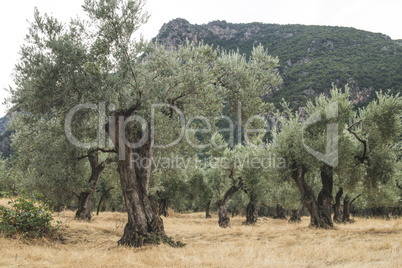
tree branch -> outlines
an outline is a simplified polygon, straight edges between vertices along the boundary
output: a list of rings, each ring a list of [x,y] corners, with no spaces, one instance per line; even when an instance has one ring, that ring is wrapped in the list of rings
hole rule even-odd
[[[243,181],[241,177],[239,177],[239,182],[237,186],[236,185],[232,185],[229,189],[225,194],[222,200],[226,203],[231,196],[240,189],[243,185]]]
[[[357,156],[354,157],[359,160],[362,163],[364,163],[365,160],[367,160],[367,165],[370,166],[369,157],[366,156],[367,152],[367,141],[364,140],[359,137],[351,128],[355,125],[360,123],[364,120],[362,118],[351,125],[347,128],[348,131],[355,136],[355,138],[363,144],[363,153],[361,157]]]
[[[100,152],[107,153],[116,153],[118,152],[114,149],[108,149],[98,148],[94,148],[89,150],[87,155],[83,155],[83,156],[77,158],[78,161],[88,157],[94,153],[95,152],[102,151]]]
[[[138,84],[136,75],[132,66],[131,60],[127,50],[123,45],[124,44],[121,44],[119,32],[118,33],[117,28],[114,19],[114,13],[113,11],[111,18],[110,16],[109,22],[113,25],[113,29],[116,35],[116,38],[117,44],[123,51],[123,53],[125,57],[129,67],[134,80],[137,88],[138,88]],[[129,36],[128,41],[130,38]]]
[[[101,163],[101,165],[107,165],[113,162],[117,162],[118,160],[115,158],[107,158],[106,160]]]
[[[165,102],[167,102],[170,94],[173,89],[174,88],[179,84],[177,82],[175,83],[169,88],[165,97]]]
[[[350,207],[354,201],[359,197],[362,195],[360,194],[359,194],[353,199],[352,200],[350,203]]]

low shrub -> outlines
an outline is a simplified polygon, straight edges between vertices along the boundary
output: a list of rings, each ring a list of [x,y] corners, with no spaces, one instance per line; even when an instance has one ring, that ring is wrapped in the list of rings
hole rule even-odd
[[[24,194],[22,194],[14,200],[7,194],[2,194],[9,198],[8,206],[4,206],[0,205],[0,231],[4,237],[11,237],[17,234],[21,234],[25,238],[41,237],[51,235],[60,227],[61,222],[57,221],[55,226],[52,226],[53,217],[52,216],[52,210],[42,201],[38,198],[34,196],[29,197]]]

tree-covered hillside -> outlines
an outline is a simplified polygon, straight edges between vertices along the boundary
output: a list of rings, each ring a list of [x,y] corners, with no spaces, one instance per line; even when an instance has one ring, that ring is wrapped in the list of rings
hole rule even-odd
[[[267,48],[270,54],[279,58],[280,62],[280,72],[284,80],[282,88],[271,96],[276,103],[284,98],[296,106],[304,105],[305,101],[313,98],[321,93],[329,93],[332,83],[338,86],[348,83],[351,89],[351,99],[356,104],[365,104],[371,97],[375,96],[374,91],[390,89],[394,92],[402,91],[402,40],[392,40],[386,35],[359,30],[353,28],[322,26],[288,25],[267,24],[259,23],[235,24],[224,21],[214,21],[204,25],[193,25],[183,19],[176,19],[162,26],[156,39],[168,47],[173,47],[183,43],[186,39],[200,41],[227,49],[237,49],[241,52],[249,55],[253,46],[260,44]]]

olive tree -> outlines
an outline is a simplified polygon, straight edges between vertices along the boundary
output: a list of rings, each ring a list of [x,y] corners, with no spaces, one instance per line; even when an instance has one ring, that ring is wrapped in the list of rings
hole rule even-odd
[[[18,113],[14,116],[12,123],[16,131],[13,137],[12,147],[16,153],[14,160],[14,165],[18,168],[21,184],[26,191],[39,191],[57,208],[64,206],[70,206],[75,202],[77,206],[76,218],[86,220],[91,220],[92,214],[92,205],[91,201],[101,177],[101,173],[114,159],[97,150],[91,149],[84,149],[76,147],[69,142],[64,132],[63,126],[65,121],[56,115],[47,116],[47,115],[36,116],[32,114]],[[79,130],[82,133],[88,132],[82,126],[86,124],[80,124]],[[72,200],[75,195],[77,202]]]
[[[214,50],[211,46],[189,43],[174,50],[169,51],[159,45],[135,40],[134,35],[140,26],[146,22],[149,16],[143,9],[144,4],[141,0],[135,1],[87,0],[83,6],[88,17],[84,19],[75,19],[66,25],[49,16],[41,16],[38,11],[28,33],[27,44],[22,47],[20,63],[16,67],[16,87],[13,91],[13,101],[20,110],[30,114],[43,115],[56,115],[60,118],[67,118],[66,122],[74,121],[73,110],[82,109],[97,110],[99,119],[98,134],[91,138],[98,138],[98,142],[89,142],[90,136],[83,137],[77,145],[94,150],[111,148],[118,156],[117,169],[128,215],[128,221],[119,244],[139,247],[145,244],[166,239],[163,222],[153,211],[147,194],[152,165],[138,165],[132,161],[132,156],[138,156],[140,163],[151,162],[153,154],[153,145],[152,107],[159,104],[165,105],[161,112],[168,117],[177,112],[174,107],[183,110],[190,115],[195,114],[202,116],[221,109],[225,96],[233,96],[229,92],[237,92],[235,96],[259,95],[269,90],[271,85],[279,83],[280,79],[275,69],[279,61],[269,56],[261,46],[255,48],[249,59],[235,52],[228,53]],[[105,130],[109,137],[107,144],[103,134]]]
[[[325,109],[330,104],[328,99],[322,96],[317,100],[317,106],[309,102],[309,116],[316,114],[324,118],[323,122],[318,122],[307,129],[309,132],[307,138],[304,132],[304,123],[300,118],[298,113],[293,113],[285,106],[285,114],[277,117],[280,118],[280,132],[277,128],[273,134],[275,147],[277,154],[285,158],[288,166],[283,172],[284,177],[291,177],[297,185],[301,195],[301,201],[310,214],[312,226],[323,227],[332,226],[331,211],[330,205],[332,200],[333,174],[333,167],[324,162],[317,159],[305,149],[306,146],[314,146],[314,149],[324,151],[326,136],[325,126],[329,123],[328,120],[337,120],[338,117],[326,118]],[[307,183],[308,176],[320,176],[322,180],[322,188],[317,199],[312,189]],[[347,97],[338,94],[338,96],[344,99],[342,102],[348,104]],[[352,110],[347,105],[346,105],[347,110]],[[329,161],[334,159],[329,155]],[[335,98],[332,103],[337,103]],[[335,134],[339,134],[338,129]]]
[[[397,140],[401,133],[401,99],[398,95],[394,96],[378,94],[378,100],[370,103],[366,109],[361,110],[357,113],[353,111],[349,98],[348,88],[346,87],[344,92],[335,88],[331,92],[331,99],[321,95],[313,102],[309,102],[306,109],[308,120],[302,121],[297,113],[291,113],[288,109],[286,116],[281,117],[281,129],[274,132],[274,140],[278,154],[283,156],[287,160],[288,168],[282,175],[292,177],[299,189],[302,203],[311,215],[311,226],[322,228],[332,227],[331,206],[334,180],[338,180],[338,184],[353,185],[363,183],[365,189],[374,189],[379,182],[387,182],[397,174],[397,155],[395,151]],[[321,189],[316,197],[314,192],[307,182],[307,176],[312,176],[321,180]],[[364,129],[360,126],[364,122]]]

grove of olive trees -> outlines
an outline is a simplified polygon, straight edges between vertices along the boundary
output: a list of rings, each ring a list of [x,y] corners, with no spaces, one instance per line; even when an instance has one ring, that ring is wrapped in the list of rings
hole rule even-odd
[[[282,81],[278,71],[278,60],[260,45],[256,45],[249,56],[199,43],[189,42],[175,49],[168,49],[159,44],[134,38],[137,31],[149,18],[142,0],[86,0],[83,6],[87,16],[71,20],[67,25],[51,16],[35,11],[14,77],[16,86],[12,91],[12,102],[14,111],[12,145],[15,155],[9,160],[0,160],[1,191],[41,193],[56,209],[68,208],[76,210],[76,219],[91,221],[94,209],[127,212],[127,221],[119,245],[139,247],[149,244],[164,242],[177,246],[166,233],[162,216],[169,217],[169,211],[205,211],[206,219],[217,211],[220,227],[230,227],[230,214],[243,213],[246,217],[245,224],[254,225],[261,214],[277,207],[278,218],[286,218],[293,209],[291,221],[298,222],[304,208],[310,217],[310,227],[333,228],[334,223],[349,222],[352,205],[359,208],[400,207],[402,178],[401,171],[402,97],[382,91],[365,107],[358,109],[351,103],[348,85],[343,89],[334,87],[327,96],[321,95],[308,103],[302,115],[284,102],[280,108],[272,106],[265,97],[271,90],[280,88]],[[276,125],[269,124],[268,115],[276,120]]]

